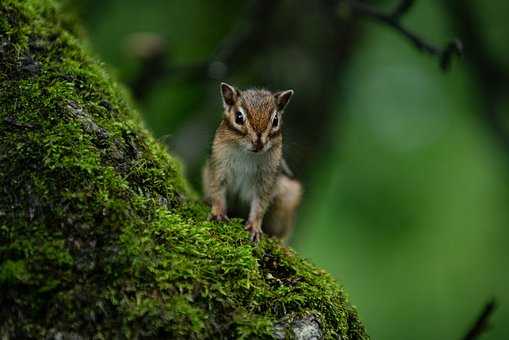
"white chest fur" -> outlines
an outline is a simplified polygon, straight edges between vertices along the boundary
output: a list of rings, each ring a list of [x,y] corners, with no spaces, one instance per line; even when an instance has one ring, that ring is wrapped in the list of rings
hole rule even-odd
[[[267,163],[267,154],[263,153],[259,154],[250,152],[236,147],[237,148],[232,148],[228,151],[229,155],[224,160],[224,164],[225,168],[227,189],[228,195],[235,195],[241,199],[241,201],[248,203],[252,200],[256,192],[257,184],[260,176],[262,176],[263,168]]]

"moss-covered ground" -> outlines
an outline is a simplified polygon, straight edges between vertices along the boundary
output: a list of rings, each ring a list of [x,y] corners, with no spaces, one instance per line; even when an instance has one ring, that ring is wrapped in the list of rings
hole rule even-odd
[[[343,291],[331,277],[272,240],[263,239],[257,247],[252,244],[240,221],[213,223],[207,221],[207,211],[188,187],[175,160],[147,132],[123,91],[108,75],[83,44],[79,26],[61,12],[53,0],[0,0],[0,338],[36,338],[80,335],[85,337],[108,338],[162,337],[169,338],[271,338],[275,327],[299,316],[312,315],[318,320],[324,336],[354,339],[367,337],[354,309]]]

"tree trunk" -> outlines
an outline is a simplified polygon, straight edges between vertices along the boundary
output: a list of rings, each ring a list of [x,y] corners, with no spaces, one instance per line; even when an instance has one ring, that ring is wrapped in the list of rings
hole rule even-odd
[[[367,336],[354,308],[350,305],[345,293],[328,274],[316,268],[273,240],[263,239],[258,246],[252,244],[240,221],[213,223],[207,221],[207,210],[190,190],[175,160],[142,126],[141,120],[122,90],[106,73],[80,40],[80,28],[62,13],[53,0],[0,0],[0,338],[132,338],[143,337],[192,338],[275,337],[363,339]]]

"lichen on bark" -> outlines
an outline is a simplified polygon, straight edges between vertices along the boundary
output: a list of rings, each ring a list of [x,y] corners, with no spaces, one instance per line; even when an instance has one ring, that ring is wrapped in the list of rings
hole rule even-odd
[[[1,0],[0,8],[0,338],[84,337],[111,338],[161,337],[168,338],[264,338],[292,336],[292,327],[309,327],[301,320],[310,320],[321,329],[313,333],[328,338],[357,339],[368,338],[345,293],[328,274],[303,260],[274,240],[264,239],[254,247],[238,219],[229,223],[207,222],[207,210],[188,187],[177,162],[145,129],[123,90],[109,76],[84,45],[78,26],[64,14],[54,0]]]

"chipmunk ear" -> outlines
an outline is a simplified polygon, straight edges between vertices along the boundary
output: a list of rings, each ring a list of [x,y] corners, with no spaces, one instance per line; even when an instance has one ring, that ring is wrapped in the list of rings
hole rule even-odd
[[[233,105],[236,103],[240,95],[240,91],[239,91],[234,87],[226,83],[222,82],[220,88],[223,101],[225,108]]]
[[[278,111],[283,111],[289,102],[294,92],[293,90],[288,90],[284,91],[276,92],[274,95],[275,98]]]

